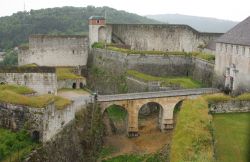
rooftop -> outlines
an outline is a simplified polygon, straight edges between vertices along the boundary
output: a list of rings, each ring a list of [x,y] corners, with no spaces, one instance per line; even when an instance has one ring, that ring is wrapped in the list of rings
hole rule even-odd
[[[88,19],[91,20],[104,20],[106,19],[102,16],[92,16]]]
[[[217,39],[216,42],[221,43],[227,43],[232,44],[243,45],[250,46],[250,16],[243,21],[238,24],[226,33]]]

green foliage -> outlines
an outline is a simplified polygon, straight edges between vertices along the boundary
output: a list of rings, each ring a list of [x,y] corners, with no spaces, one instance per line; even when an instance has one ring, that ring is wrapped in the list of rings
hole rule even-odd
[[[6,54],[3,61],[1,63],[0,61],[0,66],[7,66],[11,65],[11,66],[19,64],[18,63],[17,51],[11,50],[9,50]],[[1,45],[0,47],[1,49]]]
[[[212,103],[224,102],[232,100],[231,99],[231,97],[221,93],[217,94],[209,95],[204,96],[204,97],[207,101],[207,102],[211,104]]]
[[[27,87],[18,85],[2,84],[4,85],[0,85],[0,91],[9,90],[19,94],[30,94],[35,92],[35,91]]]
[[[215,61],[215,55],[206,53],[198,52],[186,52],[176,51],[172,52],[164,51],[142,51],[134,50],[118,47],[114,44],[107,44],[106,47],[109,51],[110,50],[127,54],[132,54],[149,55],[156,55],[173,56],[171,55],[181,56],[190,57],[194,57],[206,60],[207,61]],[[94,43],[92,46],[92,48],[100,48],[104,49],[105,48],[105,44],[102,42],[97,42],[99,43]]]
[[[108,106],[107,111],[109,116],[113,121],[117,121],[124,120],[126,119],[127,113],[125,109],[121,107],[116,105],[113,105],[109,107]]]
[[[36,145],[31,139],[26,131],[23,130],[19,132],[15,133],[11,132],[10,130],[2,129],[0,127],[0,161],[6,159],[6,160],[11,158],[13,162],[14,161],[20,160],[31,151],[31,149],[35,147]],[[19,153],[19,158],[18,155],[18,151]]]
[[[208,104],[204,99],[200,97],[200,98],[193,100],[188,100],[184,101],[182,105],[181,110],[177,119],[177,124],[173,135],[170,158],[171,162],[183,162],[187,161],[198,162],[209,162],[213,161],[212,135],[211,134],[211,122],[212,118],[208,113]]]
[[[188,77],[158,77],[142,73],[139,72],[134,70],[128,70],[127,73],[129,75],[136,78],[146,81],[157,81],[161,82],[161,85],[164,86],[180,86],[182,88],[198,88],[203,87],[203,85],[197,81],[194,80]]]
[[[117,74],[112,72],[112,71],[107,72],[106,70],[96,67],[94,67],[94,66],[90,68],[89,73],[88,84],[89,88],[93,90],[98,90],[98,87],[105,87],[111,89],[110,91],[112,91],[115,93],[125,93],[129,90],[128,89],[126,81],[126,75],[124,74],[117,75]]]
[[[99,156],[100,158],[104,158],[108,156],[117,150],[116,149],[116,148],[110,146],[108,147],[102,147],[101,152],[100,150]]]
[[[1,17],[0,20],[0,48],[12,48],[21,44],[28,42],[28,36],[32,34],[82,34],[86,34],[88,31],[88,19],[90,16],[97,15],[104,16],[106,10],[107,19],[107,23],[157,23],[157,21],[153,20],[134,14],[128,13],[124,11],[118,11],[114,9],[107,7],[97,7],[89,6],[87,7],[71,7],[53,8],[37,10],[32,10],[29,12],[20,12],[16,13],[11,16]]]
[[[250,150],[249,146],[250,142],[250,130],[249,132],[250,126],[249,127],[250,119],[250,113],[230,113],[226,114],[217,114],[213,115],[214,134],[215,140],[215,157],[218,162],[249,162],[250,160]]]
[[[235,98],[236,101],[250,101],[250,93],[245,93],[243,94],[242,94],[236,97]]]
[[[17,93],[19,89],[18,90],[14,89],[5,89],[1,91],[0,92],[0,102],[5,103],[10,103],[12,104],[23,105],[38,108],[43,108],[47,106],[50,103],[54,101],[55,101],[55,105],[58,110],[60,110],[71,104],[71,101],[65,98],[63,98],[59,96],[48,95],[34,96],[25,96]],[[22,91],[20,92],[25,92],[21,89]]]
[[[73,72],[73,68],[56,68],[57,79],[59,80],[74,79],[82,79],[85,78],[79,75],[77,75]]]

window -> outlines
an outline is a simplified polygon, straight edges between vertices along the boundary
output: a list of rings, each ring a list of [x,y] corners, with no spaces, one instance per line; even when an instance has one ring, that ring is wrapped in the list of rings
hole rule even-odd
[[[226,45],[225,43],[225,50],[227,53],[228,48],[227,50],[228,46],[227,43]]]
[[[244,57],[245,53],[245,47],[242,47],[242,54]]]
[[[97,24],[101,23],[100,22],[100,20],[97,20]]]
[[[239,46],[237,44],[236,49],[236,54],[238,54],[239,50]]]

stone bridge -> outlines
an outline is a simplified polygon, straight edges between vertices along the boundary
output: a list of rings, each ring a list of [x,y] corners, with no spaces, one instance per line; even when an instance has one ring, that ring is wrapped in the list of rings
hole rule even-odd
[[[102,114],[109,107],[112,105],[117,105],[122,107],[128,112],[127,119],[127,132],[128,136],[138,136],[138,120],[139,110],[145,105],[149,103],[156,103],[161,106],[159,116],[159,126],[162,132],[163,131],[173,128],[174,124],[173,115],[175,106],[180,102],[188,98],[193,98],[205,94],[216,93],[220,91],[218,89],[210,88],[202,88],[198,89],[194,89],[174,90],[154,92],[131,93],[124,94],[108,95],[98,95],[98,101],[102,110]]]

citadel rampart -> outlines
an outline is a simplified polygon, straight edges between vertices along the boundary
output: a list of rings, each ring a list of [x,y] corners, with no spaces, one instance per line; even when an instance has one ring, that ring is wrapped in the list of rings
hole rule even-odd
[[[38,94],[45,94],[52,93],[56,94],[57,92],[57,79],[55,71],[55,68],[49,67],[1,67],[0,70],[0,83],[3,84],[7,83],[10,84],[15,84],[30,87],[30,88],[35,90]]]
[[[71,122],[75,117],[76,112],[86,107],[86,105],[90,102],[90,98],[82,97],[78,97],[73,99],[72,104],[67,106],[62,109],[57,109],[54,101],[53,101],[43,108],[39,108],[19,105],[15,105],[6,103],[0,103],[0,127],[10,129],[16,131],[23,129],[28,130],[32,137],[38,139],[42,142],[48,141],[64,128],[64,126]]]
[[[61,36],[39,35],[32,35],[29,39],[29,46],[27,49],[23,48],[20,49],[18,56],[18,63],[19,65],[23,65],[35,63],[40,66],[84,66],[87,64],[88,50],[88,37],[86,36],[73,36],[69,35]]]
[[[185,25],[161,24],[108,24],[106,29],[112,28],[112,37],[113,41],[117,38],[126,45],[130,45],[132,49],[139,50],[146,50],[169,51],[188,51],[186,52],[197,51],[201,47],[207,45],[210,41],[215,39],[222,35],[222,33],[201,33],[197,31],[189,26]],[[107,32],[108,35],[111,32]]]
[[[131,54],[122,53],[109,50],[101,49],[92,49],[92,55],[93,65],[101,69],[104,69],[113,73],[121,74],[125,72],[130,69],[138,71],[144,73],[156,76],[188,76],[192,78],[201,82],[206,85],[211,86],[213,74],[214,64],[201,59],[188,56],[176,55],[167,55]]]

